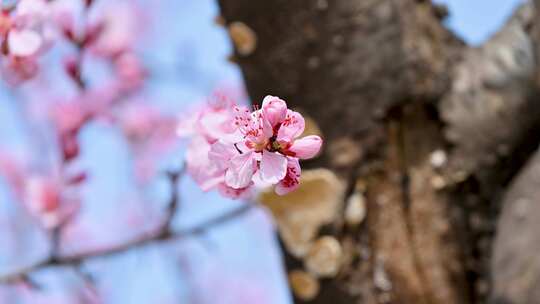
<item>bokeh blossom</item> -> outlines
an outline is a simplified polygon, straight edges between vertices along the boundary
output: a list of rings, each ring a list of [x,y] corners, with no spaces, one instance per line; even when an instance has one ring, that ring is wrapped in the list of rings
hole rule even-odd
[[[80,202],[76,186],[85,179],[85,174],[76,176],[66,181],[62,180],[61,176],[57,175],[43,175],[35,174],[27,177],[25,181],[24,198],[24,202],[29,211],[39,220],[45,228],[51,229],[60,225],[69,220],[71,216],[75,214],[80,205]]]
[[[51,44],[54,38],[54,27],[50,16],[51,12],[51,8],[48,2],[44,0],[20,0],[13,7],[3,8],[0,12],[0,23],[1,63],[0,68],[5,79],[12,84],[16,84],[20,82],[31,78],[35,76],[38,70],[38,56],[44,52]]]

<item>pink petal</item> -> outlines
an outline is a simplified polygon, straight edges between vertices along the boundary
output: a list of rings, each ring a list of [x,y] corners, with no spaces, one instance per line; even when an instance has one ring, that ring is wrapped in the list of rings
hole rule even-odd
[[[261,140],[267,139],[271,138],[274,134],[274,130],[273,125],[263,114],[261,119],[260,122],[262,124],[262,128],[263,132]]]
[[[17,3],[16,13],[17,17],[26,16],[34,18],[43,18],[48,11],[48,3],[43,0],[22,0]]]
[[[220,140],[211,145],[211,147],[208,153],[208,157],[211,162],[214,163],[217,168],[224,170],[228,167],[228,163],[231,159],[240,154],[236,149],[233,144]]]
[[[247,153],[239,154],[231,159],[229,167],[225,174],[225,183],[230,187],[235,189],[239,189],[244,188],[251,184],[251,180],[254,172],[254,161],[252,151]]]
[[[264,150],[262,156],[260,164],[260,177],[261,181],[272,184],[276,184],[285,177],[287,170],[287,158],[279,153],[271,152]]]
[[[277,141],[281,143],[290,143],[297,137],[301,135],[304,130],[305,124],[304,119],[300,113],[294,111],[288,110],[287,115],[285,119],[282,123],[279,129],[277,137]]]
[[[199,128],[198,132],[205,134],[208,138],[208,139],[213,141],[221,138],[227,134],[234,132],[232,117],[227,111],[217,111],[215,112],[207,112],[203,114],[200,118],[196,127]]]
[[[224,170],[215,166],[209,159],[209,152],[211,148],[209,144],[203,136],[195,136],[191,142],[186,152],[186,160],[188,173],[201,188],[204,191],[208,191],[214,188],[224,180]]]
[[[277,97],[268,95],[263,99],[262,108],[263,113],[264,117],[271,125],[273,127],[282,122],[286,117],[287,111],[287,107],[286,102],[281,99]]]
[[[92,45],[95,52],[98,54],[106,56],[113,56],[128,50],[136,40],[142,29],[140,26],[141,22],[138,8],[133,1],[110,1],[115,4],[109,7],[106,14],[103,17],[104,26],[97,39]]]
[[[299,181],[301,173],[301,168],[299,162],[297,158],[288,158],[287,173],[285,177],[275,188],[276,194],[280,195],[284,195],[292,191],[296,190],[299,186]]]
[[[322,145],[322,139],[318,136],[314,135],[310,135],[294,141],[293,145],[288,150],[295,153],[295,157],[302,159],[308,159],[314,157],[319,151]]]
[[[210,144],[201,136],[195,136],[188,147],[186,154],[186,159],[188,166],[191,165],[195,167],[206,164],[208,161],[208,154],[210,150]]]
[[[250,196],[252,188],[253,188],[251,185],[244,188],[239,189],[235,189],[230,187],[223,183],[221,183],[218,187],[218,189],[219,193],[225,197],[233,199],[246,198]]]
[[[26,187],[26,197],[27,203],[30,209],[34,212],[50,212],[55,210],[59,207],[60,201],[60,192],[57,186],[52,182],[45,178],[32,177],[28,179]]]
[[[214,170],[213,174],[208,174],[208,176],[203,180],[199,183],[199,185],[202,191],[209,191],[220,185],[220,184],[224,182],[224,177],[223,173],[219,173],[215,171]]]
[[[33,55],[37,53],[41,46],[43,42],[42,38],[37,32],[30,30],[12,30],[9,34],[8,38],[8,42],[10,53],[16,56],[25,57]]]

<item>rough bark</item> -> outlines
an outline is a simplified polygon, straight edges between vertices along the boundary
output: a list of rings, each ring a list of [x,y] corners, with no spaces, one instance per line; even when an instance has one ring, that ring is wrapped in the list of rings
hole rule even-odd
[[[449,168],[454,170],[454,177],[461,180],[472,174],[484,182],[496,171],[489,169],[501,159],[509,156],[516,145],[528,135],[526,131],[531,129],[538,120],[540,109],[532,98],[536,68],[533,44],[528,32],[533,16],[534,10],[532,5],[528,4],[520,7],[503,28],[481,47],[466,49],[463,53],[463,59],[457,63],[453,73],[452,89],[442,99],[439,109],[443,120],[448,126],[445,130],[445,136],[455,147],[452,151],[452,163]]]
[[[441,25],[442,10],[427,1],[406,0],[260,1],[238,0],[219,0],[226,25],[242,22],[256,38],[256,46],[252,52],[240,52],[237,44],[235,58],[243,72],[249,94],[256,103],[266,94],[278,95],[314,119],[321,129],[326,141],[324,154],[317,160],[305,164],[309,167],[327,167],[348,181],[349,196],[359,183],[367,200],[367,220],[357,228],[344,228],[342,219],[321,230],[320,235],[332,234],[340,241],[348,257],[336,278],[322,280],[321,291],[311,303],[460,303],[485,303],[489,287],[491,246],[500,200],[509,180],[515,176],[540,139],[539,132],[540,110],[534,97],[535,51],[530,32],[534,10],[530,4],[523,6],[497,35],[480,48],[468,48]],[[303,262],[284,252],[288,269],[300,268]]]
[[[532,29],[533,34],[532,35],[535,45],[536,63],[540,62],[540,22],[536,21],[537,22],[533,22]],[[536,12],[535,17],[537,21],[540,16],[539,12],[540,10],[540,0],[535,0],[534,3],[536,10]],[[537,74],[537,80],[536,84],[537,88],[540,88],[540,71],[538,71]]]
[[[491,266],[493,286],[492,288],[491,303],[496,304],[540,303],[540,259],[538,252],[540,222],[538,220],[540,213],[540,206],[538,202],[540,183],[540,151],[537,150],[524,167],[519,175],[513,179],[502,200],[502,209],[497,225],[497,236],[494,243]],[[530,28],[537,63],[540,62],[540,13],[540,1],[536,0],[536,16]],[[540,70],[537,69],[533,96],[531,100],[535,102],[530,108],[540,107],[538,98],[540,91]]]
[[[540,206],[538,198],[540,194],[540,151],[537,151],[524,170],[512,183],[503,201],[504,205],[498,224],[498,233],[494,247],[494,256],[492,261],[493,277],[493,303],[509,304],[526,303],[538,303],[540,298],[540,259],[538,255],[540,243],[540,222],[538,218],[540,214]]]

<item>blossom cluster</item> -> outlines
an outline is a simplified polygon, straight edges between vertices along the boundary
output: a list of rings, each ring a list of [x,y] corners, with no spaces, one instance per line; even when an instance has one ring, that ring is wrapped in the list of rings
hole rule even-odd
[[[171,146],[170,142],[174,139],[174,118],[163,115],[157,110],[136,98],[148,75],[136,51],[136,35],[140,34],[139,25],[141,10],[133,1],[112,2],[102,7],[96,6],[94,0],[19,0],[0,4],[0,65],[1,79],[23,91],[25,87],[15,86],[22,82],[34,79],[26,88],[32,88],[26,92],[29,118],[45,123],[50,129],[57,153],[53,161],[42,167],[33,165],[31,159],[16,159],[6,153],[0,154],[0,175],[6,177],[17,198],[42,225],[49,229],[56,228],[75,216],[81,202],[80,191],[82,184],[91,177],[83,168],[78,168],[76,164],[81,153],[79,138],[82,129],[93,120],[111,124],[122,130],[134,155],[136,181],[146,181],[157,169],[151,159]],[[64,75],[74,84],[76,92],[57,97],[50,89],[49,75],[45,69],[40,70],[38,63],[47,50],[58,47],[62,42],[68,46],[67,53],[61,52]],[[85,67],[97,62],[109,65],[111,73],[99,82],[88,81]]]
[[[199,110],[188,120],[182,122],[178,129],[180,136],[190,135],[192,139],[186,153],[186,160],[188,172],[204,191],[217,188],[225,197],[236,198],[248,196],[254,187],[264,187],[275,185],[275,193],[283,195],[297,188],[300,181],[301,169],[299,160],[312,158],[319,152],[323,140],[314,134],[300,138],[306,125],[303,117],[300,113],[288,109],[285,101],[275,96],[265,96],[261,108],[250,111],[247,107],[239,106],[225,100],[211,104]]]
[[[113,3],[104,14],[99,14],[94,18],[87,18],[88,12],[94,0],[58,0],[54,1],[38,0],[18,0],[8,4],[0,4],[0,69],[3,79],[14,85],[33,78],[38,74],[40,57],[55,43],[61,40],[65,40],[73,44],[76,48],[89,50],[93,55],[112,61],[113,65],[119,76],[129,80],[128,84],[140,84],[144,72],[137,58],[133,53],[131,48],[135,41],[139,16],[134,11],[134,6],[127,2]],[[75,56],[65,58],[64,62],[66,70],[71,76],[76,78],[81,73],[79,63],[81,58]]]

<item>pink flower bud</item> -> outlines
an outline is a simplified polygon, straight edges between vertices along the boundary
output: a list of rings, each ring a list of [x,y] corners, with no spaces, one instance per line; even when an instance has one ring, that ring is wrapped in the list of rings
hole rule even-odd
[[[56,226],[59,222],[58,213],[61,201],[60,190],[58,185],[45,177],[37,176],[33,176],[27,179],[25,190],[25,202],[32,213],[37,216],[45,220],[44,224],[50,228]]]
[[[309,159],[314,157],[319,151],[322,145],[322,139],[318,136],[314,135],[310,135],[294,141],[293,145],[287,150],[293,153],[295,157],[302,159]]]

